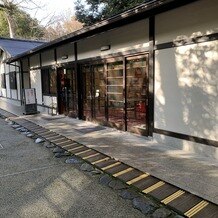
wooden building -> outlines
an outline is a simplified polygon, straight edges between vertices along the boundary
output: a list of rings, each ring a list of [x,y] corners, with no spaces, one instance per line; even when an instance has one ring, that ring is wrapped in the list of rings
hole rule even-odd
[[[38,109],[44,111],[50,110],[76,118],[93,121],[122,130],[136,133],[170,144],[197,152],[204,152],[214,157],[218,157],[218,46],[218,0],[155,0],[143,4],[89,27],[84,28],[66,36],[40,46],[8,60],[9,65],[18,62],[21,68],[21,74],[29,75],[30,83],[25,83],[24,75],[21,85],[21,89],[31,87],[36,89]]]

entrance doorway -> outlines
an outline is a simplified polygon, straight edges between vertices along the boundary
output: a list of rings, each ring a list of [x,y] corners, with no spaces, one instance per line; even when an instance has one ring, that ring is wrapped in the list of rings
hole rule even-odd
[[[82,102],[83,106],[83,118],[87,120],[96,120],[102,123],[124,131],[134,132],[143,135],[148,135],[148,54],[140,55],[123,58],[113,59],[108,60],[100,64],[90,64],[82,65],[81,69],[83,84],[82,96],[83,96]]]
[[[83,65],[81,68],[82,72],[83,84],[83,98],[82,102],[83,106],[83,118],[87,120],[91,120],[94,119],[100,122],[102,122],[106,120],[105,115],[105,88],[104,69],[104,65],[102,64],[98,64],[94,65]]]
[[[59,68],[57,69],[58,93],[58,108],[59,114],[64,114],[74,118],[78,117],[78,104],[77,89],[77,85],[76,74],[74,68]]]
[[[148,56],[136,56],[134,57],[129,57],[125,59],[126,75],[125,88],[126,94],[126,130],[130,132],[134,132],[143,135],[148,135],[148,98]]]

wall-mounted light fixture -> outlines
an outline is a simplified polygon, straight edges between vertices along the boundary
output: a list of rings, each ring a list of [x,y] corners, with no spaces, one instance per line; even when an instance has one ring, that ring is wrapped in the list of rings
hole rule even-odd
[[[68,55],[64,55],[60,58],[63,60],[68,59]]]
[[[106,46],[102,46],[100,50],[102,51],[106,51],[111,49],[111,46],[109,45],[104,45]]]

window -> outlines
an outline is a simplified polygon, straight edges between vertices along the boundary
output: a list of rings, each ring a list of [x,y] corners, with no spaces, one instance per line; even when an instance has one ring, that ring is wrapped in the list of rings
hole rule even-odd
[[[6,80],[5,73],[3,74],[1,74],[1,88],[4,88],[5,90],[6,86]]]
[[[10,88],[11,89],[17,89],[16,73],[15,71],[14,72],[10,72],[9,74]]]
[[[57,92],[57,76],[56,71],[50,68],[46,68],[48,69],[43,69],[41,70],[42,80],[42,93],[46,95],[55,95]]]

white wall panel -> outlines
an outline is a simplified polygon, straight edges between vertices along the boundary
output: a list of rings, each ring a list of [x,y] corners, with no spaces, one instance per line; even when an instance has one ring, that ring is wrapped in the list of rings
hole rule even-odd
[[[62,63],[71,62],[75,60],[74,49],[74,44],[71,43],[67,43],[69,44],[63,46],[57,47],[57,63]],[[69,56],[67,57],[69,58],[65,59],[62,60],[63,55],[64,56]]]
[[[35,88],[36,90],[36,94],[37,102],[38,104],[42,104],[42,93],[41,78],[41,70],[31,70],[30,73],[31,88]]]
[[[57,107],[57,97],[51,96],[47,96],[43,95],[43,99],[44,105],[51,107]]]
[[[201,35],[214,33],[218,32],[218,0],[201,0],[173,10],[160,14],[155,17],[155,24],[156,22],[155,30],[156,34],[155,38],[156,40],[156,44],[173,41],[179,39],[184,38],[188,38]]]
[[[119,28],[85,39],[78,42],[78,59],[82,59],[111,54],[121,52],[125,52],[129,50],[140,49],[144,48],[146,51],[148,48],[148,43],[149,39],[148,30],[149,29],[148,22],[147,20],[144,20]],[[110,45],[111,49],[107,51],[102,52],[100,51],[101,47],[106,45]]]
[[[155,77],[155,128],[163,129],[166,130],[213,140],[218,140],[218,89],[218,41],[213,41],[199,44],[161,50],[156,52]]]
[[[9,74],[6,74],[6,89],[7,97],[10,98],[11,98],[10,86],[9,81]]]
[[[17,82],[17,96],[18,100],[21,100],[20,92],[21,88],[20,79],[20,74],[17,70],[16,76]]]
[[[4,97],[6,97],[6,89],[1,89],[1,95]]]
[[[54,54],[54,50],[50,50],[46,51],[41,54],[42,62],[42,66],[47,66],[56,64],[55,63]]]
[[[40,58],[39,54],[37,54],[30,57],[30,68],[35,68],[40,67]]]
[[[17,99],[17,90],[12,89],[11,92],[11,98],[16,99]]]

